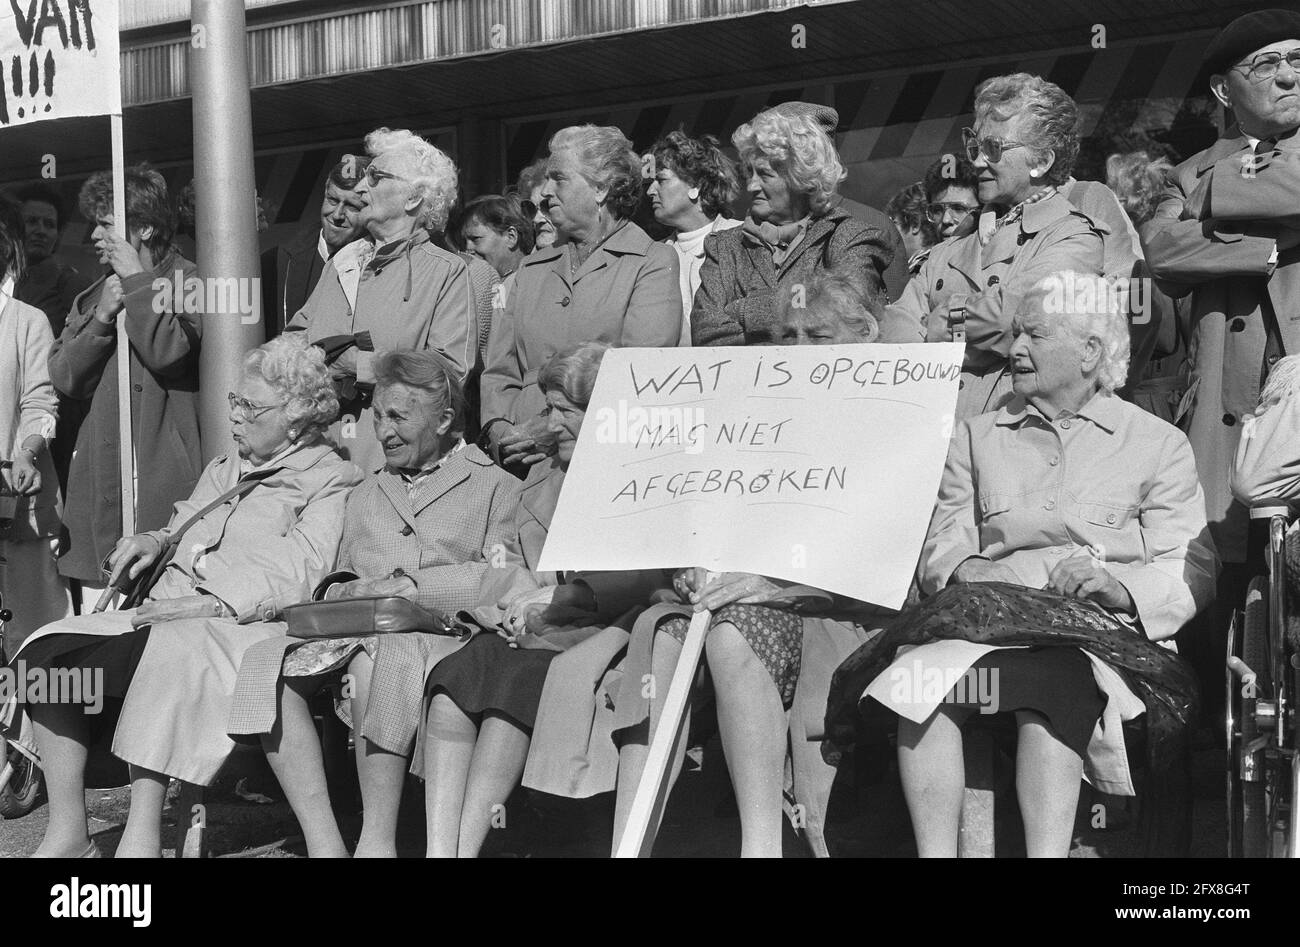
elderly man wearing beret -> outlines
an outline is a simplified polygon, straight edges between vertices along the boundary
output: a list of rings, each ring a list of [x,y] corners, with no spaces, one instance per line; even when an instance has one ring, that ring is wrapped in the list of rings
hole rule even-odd
[[[1165,198],[1140,234],[1149,269],[1173,297],[1190,296],[1192,378],[1179,411],[1194,451],[1208,509],[1209,528],[1226,566],[1210,631],[1220,635],[1245,583],[1247,510],[1231,496],[1229,481],[1244,414],[1253,410],[1270,369],[1281,356],[1300,352],[1300,130],[1300,12],[1276,9],[1254,12],[1233,20],[1207,47],[1205,62],[1213,94],[1233,115],[1236,123],[1215,144],[1179,165],[1169,177]]]

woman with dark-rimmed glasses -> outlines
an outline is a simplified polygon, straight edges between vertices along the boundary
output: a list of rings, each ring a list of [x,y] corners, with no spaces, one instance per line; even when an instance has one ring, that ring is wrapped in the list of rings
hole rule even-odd
[[[967,229],[962,225],[974,226],[971,218],[980,208],[978,193],[979,176],[973,164],[964,155],[944,154],[927,169],[923,183],[927,203],[926,212],[928,220],[937,228],[939,240],[946,240],[956,235],[966,235]]]
[[[1058,187],[1068,179],[1079,147],[1077,108],[1073,100],[1057,86],[1037,76],[1021,73],[989,79],[976,90],[974,129],[963,129],[964,150],[976,174],[980,215],[969,233],[937,245],[897,302],[886,310],[895,323],[917,321],[916,341],[965,341],[966,352],[956,412],[958,420],[999,407],[1012,391],[1007,359],[1011,341],[1011,303],[1047,274],[1065,269],[1101,275],[1103,259],[1101,228],[1059,194]]]

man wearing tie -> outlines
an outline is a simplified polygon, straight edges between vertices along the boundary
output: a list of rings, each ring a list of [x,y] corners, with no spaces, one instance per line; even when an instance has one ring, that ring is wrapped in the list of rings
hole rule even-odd
[[[1240,601],[1248,576],[1245,566],[1248,511],[1230,495],[1229,481],[1244,415],[1255,410],[1263,383],[1272,365],[1283,355],[1300,353],[1300,121],[1300,12],[1266,9],[1236,18],[1210,43],[1204,60],[1213,94],[1236,119],[1223,138],[1178,166],[1169,178],[1164,200],[1140,233],[1147,263],[1162,287],[1174,297],[1189,296],[1191,380],[1178,413],[1192,445],[1208,508],[1209,528],[1225,566],[1216,606],[1206,622],[1213,636],[1194,635],[1193,650],[1207,649],[1205,669],[1215,666],[1208,697],[1221,692],[1222,639],[1230,612]]]

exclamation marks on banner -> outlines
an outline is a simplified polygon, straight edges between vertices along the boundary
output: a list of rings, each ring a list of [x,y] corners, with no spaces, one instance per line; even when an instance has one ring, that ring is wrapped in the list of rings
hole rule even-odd
[[[25,64],[23,56],[13,56],[11,62],[11,93],[14,100],[27,99],[30,104],[19,104],[16,109],[17,118],[24,118],[30,111],[34,116],[39,108],[46,112],[51,111],[55,71],[55,62],[52,50],[47,50],[42,63],[39,53],[33,50]],[[8,104],[2,96],[4,83],[0,82],[0,122],[9,122]],[[45,98],[43,103],[38,100],[38,96]]]

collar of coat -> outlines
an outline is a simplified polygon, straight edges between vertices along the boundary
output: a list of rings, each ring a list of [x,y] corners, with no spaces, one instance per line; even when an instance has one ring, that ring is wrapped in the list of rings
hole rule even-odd
[[[390,242],[380,246],[373,246],[373,251],[366,262],[364,267],[376,271],[381,270],[391,262],[403,256],[408,256],[412,250],[430,241],[429,232],[418,226],[413,233],[406,238]]]
[[[832,232],[846,219],[853,219],[853,215],[838,204],[821,215],[810,217],[802,238],[791,252],[791,258],[799,254],[802,248],[813,243]],[[750,246],[767,249],[766,245],[751,233],[742,230],[741,241]]]
[[[300,445],[275,459],[275,466],[297,471],[304,471],[317,465],[333,456],[338,457],[334,446],[323,439],[318,439],[312,442]],[[240,478],[240,457],[236,448],[231,450],[216,460],[216,470],[219,476],[233,484]]]
[[[800,258],[814,248],[820,248],[825,240],[829,239],[844,221],[855,221],[853,215],[837,204],[820,216],[812,217],[798,242],[794,244],[780,264],[776,263],[768,246],[751,234],[738,227],[741,244],[759,273],[773,272],[779,278],[781,274],[789,271]]]
[[[470,444],[448,458],[446,462],[422,481],[412,500],[409,493],[406,481],[397,473],[384,468],[375,473],[379,488],[402,518],[414,529],[417,525],[414,519],[428,506],[461,484],[467,481],[482,468],[491,468],[495,464],[477,446]]]
[[[1223,158],[1251,148],[1248,138],[1238,129],[1234,128],[1235,136],[1221,138],[1203,152],[1195,159],[1198,176],[1205,173],[1216,163]]]
[[[609,259],[627,256],[646,256],[654,243],[641,227],[629,220],[598,247],[579,269],[579,276],[603,267],[608,264]],[[565,244],[536,249],[520,263],[520,270],[526,267],[550,266],[568,282],[570,245]]]
[[[1074,415],[1086,419],[1109,434],[1114,434],[1120,424],[1122,411],[1121,400],[1117,395],[1099,391],[1082,407]],[[1001,426],[1015,427],[1019,426],[1032,417],[1040,419],[1045,423],[1050,423],[1040,411],[1019,396],[1015,396],[997,411],[995,423]]]
[[[1025,206],[1019,221],[1019,229],[1026,234],[1036,234],[1055,221],[1072,213],[1083,214],[1059,191],[1045,199],[1040,200]],[[1089,218],[1093,228],[1103,232],[1109,232],[1105,226]]]

